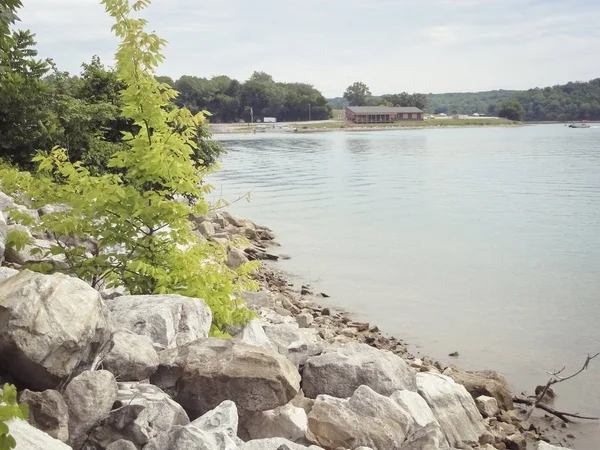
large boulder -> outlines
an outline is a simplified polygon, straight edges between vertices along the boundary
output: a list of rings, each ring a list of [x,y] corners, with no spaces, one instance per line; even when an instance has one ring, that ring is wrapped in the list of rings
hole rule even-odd
[[[432,411],[450,445],[454,447],[459,447],[466,444],[474,444],[478,443],[479,438],[485,431],[484,421],[475,404],[473,399],[464,386],[456,383],[449,377],[433,373],[418,373],[417,378],[418,392],[424,399]]]
[[[390,352],[376,349],[365,344],[351,343],[345,345],[328,348],[320,355],[308,359],[305,364],[302,379],[302,386],[306,397],[315,398],[321,394],[342,398],[349,398],[359,386],[364,385],[368,386],[376,392],[388,396],[398,390],[405,390],[416,391],[416,373],[404,360]]]
[[[29,410],[29,422],[37,428],[45,432],[54,438],[67,443],[69,436],[69,415],[68,408],[62,396],[58,391],[52,390],[48,390],[41,392],[34,392],[26,389],[20,395],[19,402],[28,404]]]
[[[236,270],[241,266],[249,261],[244,251],[240,249],[236,248],[232,248],[228,253],[226,263],[229,268]]]
[[[89,368],[107,352],[113,328],[110,321],[110,313],[102,301],[99,293],[81,280],[61,274],[45,275],[25,270],[14,276],[0,280],[0,365],[26,387],[36,390],[52,389],[69,378]]]
[[[444,448],[448,447],[448,443],[443,433],[439,424],[430,408],[423,398],[417,393],[411,391],[404,390],[400,391],[396,391],[390,398],[400,405],[402,409],[408,413],[415,422],[408,437],[406,442],[403,444],[403,448],[412,449],[426,450],[428,446],[432,449]]]
[[[8,231],[8,227],[5,219],[2,212],[0,210],[0,264],[3,262],[6,245]]]
[[[296,321],[293,318],[292,323],[281,323],[264,325],[264,331],[271,343],[275,345],[280,353],[285,356],[297,366],[305,363],[307,359],[313,356],[321,354],[324,348],[322,340],[318,335],[318,330],[313,328],[309,329],[300,328]]]
[[[54,438],[24,421],[17,419],[13,419],[6,423],[9,429],[9,432],[16,442],[16,447],[12,450],[72,450],[72,448],[66,444]]]
[[[149,337],[135,334],[128,331],[124,330],[116,332],[113,336],[112,341],[113,345],[110,351],[103,361],[103,368],[113,373],[120,381],[139,381],[147,379],[156,371],[159,362],[158,355]]]
[[[125,440],[121,439],[121,440],[116,441],[111,444],[107,447],[106,446],[106,450],[138,450],[138,449],[132,442]]]
[[[227,435],[220,433],[214,433],[206,432],[192,426],[175,426],[165,432],[160,434],[151,440],[144,448],[144,450],[227,450],[238,450],[237,443]]]
[[[239,447],[239,450],[306,450],[304,449],[313,450],[324,450],[320,447],[312,445],[308,447],[300,444],[294,443],[284,438],[265,438],[267,439],[252,440],[247,442]]]
[[[296,396],[299,390],[300,377],[296,369],[285,357],[258,347],[250,346],[223,339],[208,338],[199,340],[178,348],[161,352],[159,368],[151,379],[153,383],[164,389],[192,415],[199,416],[214,408],[225,400],[232,400],[242,411],[260,411],[273,409],[287,403]]]
[[[413,428],[400,448],[400,450],[450,450],[446,439],[441,432],[439,426],[433,423],[429,423],[424,427],[417,427]],[[471,447],[463,447],[466,448],[473,448]]]
[[[174,348],[208,336],[212,320],[212,314],[210,309],[203,300],[175,295],[139,295],[137,296],[123,296],[107,301],[117,326],[128,330],[136,334],[149,337],[157,348]]]
[[[108,416],[117,397],[117,384],[113,374],[107,371],[86,371],[74,378],[66,387],[64,396],[69,412],[69,442],[74,450],[80,449],[87,440],[89,432],[102,420]]]
[[[90,441],[94,443],[100,448],[104,448],[112,443],[121,440],[130,441],[140,448],[148,443],[152,439],[177,425],[189,425],[189,419],[182,407],[156,386],[142,382],[120,382],[114,407],[107,418],[97,427],[93,431],[90,436]]]
[[[500,373],[493,371],[487,371],[473,372],[465,371],[454,366],[450,366],[442,373],[448,376],[458,383],[464,386],[474,399],[482,395],[496,398],[498,403],[498,407],[504,410],[510,410],[514,409],[513,398],[509,385],[505,377]]]
[[[308,419],[305,410],[290,404],[288,404],[273,410],[258,412],[249,412],[243,417],[242,426],[247,432],[250,439],[258,439],[278,437],[282,437],[295,442],[305,439],[306,434],[308,430]]]
[[[378,393],[366,386],[360,386],[349,399],[342,399],[324,395],[318,396],[312,410],[308,416],[309,426],[308,439],[326,448],[355,448],[361,446],[366,446],[376,450],[399,449],[405,440],[414,422],[410,415],[393,400]]]

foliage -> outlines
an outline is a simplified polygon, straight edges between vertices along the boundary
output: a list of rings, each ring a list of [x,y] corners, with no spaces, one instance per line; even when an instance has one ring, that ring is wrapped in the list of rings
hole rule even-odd
[[[524,109],[522,105],[518,101],[513,99],[514,100],[507,100],[502,103],[499,111],[498,116],[502,118],[506,118],[510,120],[519,121],[523,121],[524,117]]]
[[[103,0],[106,10],[116,20],[112,30],[122,40],[116,55],[116,74],[124,88],[121,92],[122,116],[130,122],[132,131],[123,134],[124,147],[109,157],[108,167],[113,172],[95,175],[80,162],[71,162],[66,149],[57,147],[34,158],[39,167],[36,176],[5,166],[0,168],[0,178],[5,193],[27,192],[35,208],[48,203],[62,203],[70,206],[68,210],[47,214],[42,217],[40,227],[57,237],[48,254],[63,255],[68,267],[65,271],[84,279],[96,288],[122,285],[132,294],[153,294],[175,293],[204,299],[213,311],[213,335],[220,335],[226,324],[243,323],[253,316],[236,294],[256,287],[249,275],[257,266],[249,263],[234,272],[225,266],[226,250],[217,244],[202,242],[193,234],[189,217],[207,213],[207,204],[202,197],[211,187],[203,184],[202,176],[193,160],[197,152],[198,130],[203,125],[203,113],[193,114],[187,109],[175,108],[171,102],[178,93],[167,84],[157,81],[153,72],[163,58],[161,52],[165,42],[154,34],[145,32],[146,20],[131,17],[131,12],[143,9],[149,1],[136,1],[131,8],[127,0]]]
[[[274,81],[271,76],[263,72],[254,72],[250,78],[243,83],[225,76],[216,76],[210,79],[188,76],[183,76],[175,81],[167,77],[158,77],[159,81],[164,82],[172,86],[181,93],[175,101],[178,106],[186,107],[195,113],[204,110],[211,111],[211,121],[218,122],[236,122],[241,119],[248,122],[252,119],[251,108],[255,119],[261,120],[265,117],[275,117],[280,121],[308,120],[309,116],[309,104],[311,118],[317,120],[330,118],[331,109],[320,92],[310,85],[302,83],[282,83]]]
[[[17,391],[14,385],[4,384],[4,385],[4,386],[0,395],[0,450],[10,450],[16,447],[16,442],[13,437],[9,434],[9,430],[6,422],[16,418],[24,420],[27,420],[29,414],[27,404],[17,404]]]
[[[343,95],[344,98],[348,101],[350,106],[363,106],[367,105],[367,101],[371,95],[369,88],[365,83],[361,82],[355,82],[347,88]]]
[[[496,116],[499,109],[499,105],[504,101],[512,98],[516,91],[502,90],[494,90],[496,91],[479,92],[432,94],[427,94],[427,107],[426,112],[436,114],[449,114],[453,111],[457,111],[461,114],[471,115],[476,113],[484,115]]]
[[[416,93],[410,94],[406,92],[403,92],[398,94],[388,94],[381,96],[381,100],[391,106],[414,107],[424,110],[427,104],[427,97],[423,94]]]

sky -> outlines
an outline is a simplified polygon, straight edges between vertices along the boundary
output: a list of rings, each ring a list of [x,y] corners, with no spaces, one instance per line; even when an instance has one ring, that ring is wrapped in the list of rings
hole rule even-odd
[[[310,83],[329,97],[341,96],[347,86],[356,81],[366,82],[374,95],[406,91],[427,93],[478,91],[496,89],[526,89],[600,77],[600,0],[308,0],[154,0],[143,15],[149,20],[149,29],[170,42],[164,52],[167,58],[157,73],[177,78],[182,75],[205,77],[225,75],[244,81],[256,70],[270,73],[276,81],[293,81]],[[24,0],[18,27],[36,32],[40,56],[53,58],[59,69],[75,74],[80,72],[81,64],[97,54],[106,64],[111,64],[118,41],[110,34],[111,20],[98,0]]]

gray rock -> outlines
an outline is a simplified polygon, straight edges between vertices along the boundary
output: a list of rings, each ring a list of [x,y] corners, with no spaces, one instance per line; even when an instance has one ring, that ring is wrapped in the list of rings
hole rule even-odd
[[[270,341],[275,345],[280,353],[285,356],[297,366],[305,363],[308,358],[321,353],[324,348],[324,344],[318,334],[318,330],[312,328],[308,329],[304,328],[300,328],[292,317],[291,323],[269,324],[263,326],[265,332]]]
[[[43,431],[54,438],[67,443],[69,436],[69,415],[68,408],[62,396],[58,391],[52,390],[48,390],[41,392],[35,392],[25,389],[19,397],[19,402],[28,404],[29,410],[29,422],[37,428]]]
[[[450,448],[438,425],[434,423],[430,423],[423,427],[417,427],[411,430],[405,441],[399,450],[446,450]]]
[[[203,300],[175,295],[141,295],[137,296],[122,296],[106,302],[112,311],[114,320],[117,326],[128,330],[139,335],[148,336],[157,348],[174,348],[208,336],[212,320],[212,314],[209,308]]]
[[[113,335],[112,342],[112,348],[103,361],[103,368],[113,373],[120,381],[139,381],[147,379],[156,371],[159,362],[158,355],[149,337],[135,334],[128,331],[118,331]]]
[[[484,396],[480,396],[475,399],[476,406],[484,418],[490,417],[494,417],[499,411],[497,400],[493,397]]]
[[[240,336],[241,342],[245,344],[260,347],[269,350],[277,352],[278,350],[276,346],[270,341],[265,332],[262,325],[260,320],[254,319],[247,323],[243,329]]]
[[[49,204],[43,206],[37,210],[38,213],[40,217],[45,216],[43,215],[58,213],[67,212],[73,209],[69,206],[65,204]]]
[[[300,328],[307,328],[314,322],[314,318],[312,314],[306,313],[302,313],[296,317],[297,322]]]
[[[42,390],[55,388],[63,381],[91,367],[95,359],[103,357],[107,351],[113,329],[110,320],[110,313],[100,298],[100,294],[81,280],[61,274],[45,275],[25,270],[18,274],[0,281],[0,334],[0,366],[31,389]]]
[[[0,212],[2,212],[14,207],[15,205],[13,198],[0,191]]]
[[[547,443],[543,441],[541,441],[537,443],[537,450],[570,450],[565,447],[561,446],[555,446]]]
[[[206,221],[201,223],[197,226],[198,231],[205,237],[209,237],[215,234],[215,230],[214,225],[210,222]]]
[[[4,260],[4,256],[6,245],[8,231],[8,227],[5,219],[4,216],[0,210],[0,265]]]
[[[268,291],[260,291],[256,292],[243,292],[242,295],[247,307],[256,311],[263,307],[267,308],[271,308],[276,302],[276,298],[274,294]]]
[[[418,426],[424,427],[430,423],[438,424],[439,425],[430,408],[422,397],[418,393],[405,390],[393,392],[390,398],[398,403],[405,411],[409,413]]]
[[[107,371],[86,371],[74,378],[65,389],[64,398],[69,410],[69,444],[76,450],[80,449],[87,439],[89,432],[102,420],[108,416],[117,397],[117,384],[113,374]]]
[[[203,431],[215,434],[216,433],[221,433],[228,436],[234,441],[237,439],[238,421],[239,421],[236,404],[229,400],[224,401],[214,409],[208,412],[199,418],[193,421],[190,425],[195,427]]]
[[[308,447],[303,445],[294,443],[284,438],[266,438],[268,439],[251,440],[240,446],[240,450],[303,450],[307,449],[312,450],[324,450],[320,447],[312,445]]]
[[[121,382],[118,386],[117,398],[115,402],[115,408],[110,413],[107,419],[94,429],[90,437],[90,441],[96,444],[98,448],[104,448],[108,445],[119,440],[129,441],[140,447],[144,446],[153,438],[177,425],[189,425],[189,419],[182,407],[156,386],[143,382],[131,382],[127,383]]]
[[[9,224],[17,222],[13,218],[16,214],[13,212],[16,211],[19,213],[24,214],[30,216],[34,223],[39,223],[40,219],[39,214],[37,210],[30,209],[23,205],[14,204],[12,207],[12,211],[5,212],[7,221]]]
[[[0,280],[16,275],[20,272],[17,270],[6,267],[0,267]]]
[[[294,317],[278,314],[274,309],[263,307],[261,307],[258,311],[261,318],[269,324],[275,325],[284,323],[296,325],[294,328],[298,328],[296,320]]]
[[[227,436],[219,433],[215,434],[203,431],[191,426],[175,426],[165,432],[160,434],[151,440],[144,448],[144,450],[226,450],[238,450],[236,442]]]
[[[132,442],[125,440],[121,439],[121,440],[116,441],[111,444],[107,447],[106,446],[106,450],[138,450],[138,449]]]
[[[308,429],[308,419],[307,414],[304,409],[296,407],[291,404],[288,404],[270,411],[254,412],[247,413],[242,420],[242,425],[246,430],[250,439],[258,439],[278,437],[282,437],[294,442],[297,442],[304,439]]]
[[[450,378],[443,375],[431,373],[418,373],[417,379],[418,392],[428,404],[441,427],[443,433],[451,446],[458,447],[465,444],[477,444],[479,438],[485,431],[484,423],[472,397],[463,386],[456,383]]]
[[[308,416],[309,424],[309,430],[308,437],[311,442],[315,442],[326,448],[355,448],[361,446],[366,446],[376,450],[396,449],[401,447],[414,423],[413,419],[393,400],[377,393],[367,386],[360,386],[350,398],[346,399],[337,398],[326,395],[318,395],[312,410]]]
[[[322,355],[310,358],[306,362],[303,373],[303,389],[306,396],[312,398],[321,394],[325,394],[340,398],[349,398],[359,386],[364,385],[383,395],[389,395],[398,390],[405,390],[416,391],[416,383],[415,372],[404,360],[390,352],[376,349],[365,344],[349,343],[341,346],[327,348]]]
[[[45,239],[32,239],[31,243],[27,244],[21,249],[17,250],[16,248],[10,247],[6,248],[5,253],[5,258],[7,262],[22,265],[43,262],[47,262],[58,268],[64,268],[68,267],[65,256],[60,254],[56,255],[51,255],[50,252],[55,243]]]
[[[234,270],[238,269],[241,266],[249,261],[245,253],[241,250],[237,248],[232,248],[228,253],[226,263],[228,267]]]
[[[178,348],[161,352],[159,368],[152,378],[152,382],[166,391],[188,411],[197,416],[205,413],[214,408],[225,400],[232,400],[241,411],[260,411],[273,409],[287,403],[296,396],[299,390],[300,377],[296,369],[285,357],[261,348],[238,343],[228,340],[209,338],[199,340]]]
[[[18,419],[14,419],[7,422],[9,432],[16,441],[16,446],[13,450],[72,450],[70,446],[54,438],[24,421]]]
[[[482,395],[493,397],[497,400],[499,408],[503,410],[512,410],[514,407],[510,387],[505,377],[500,373],[493,371],[469,372],[452,366],[445,369],[443,373],[453,379],[455,382],[463,385],[474,399]]]

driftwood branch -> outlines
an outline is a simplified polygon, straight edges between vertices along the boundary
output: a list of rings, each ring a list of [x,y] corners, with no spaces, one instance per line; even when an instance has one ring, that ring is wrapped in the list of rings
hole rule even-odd
[[[515,397],[513,401],[517,403],[530,405],[531,407],[526,415],[525,420],[528,420],[535,409],[538,408],[550,413],[558,417],[565,422],[572,422],[567,418],[570,417],[588,420],[600,420],[600,418],[592,417],[587,417],[576,414],[567,413],[558,411],[543,403],[543,401],[551,386],[571,379],[582,373],[583,371],[587,370],[591,361],[600,355],[600,352],[593,355],[588,354],[582,367],[576,372],[568,376],[564,377],[560,375],[565,371],[566,367],[553,372],[547,372],[550,377],[543,389],[536,397],[528,398]]]

